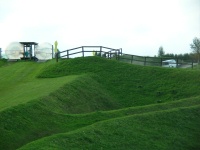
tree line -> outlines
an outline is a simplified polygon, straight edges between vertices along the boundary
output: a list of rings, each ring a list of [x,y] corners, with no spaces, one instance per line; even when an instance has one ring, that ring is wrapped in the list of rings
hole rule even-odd
[[[191,59],[196,62],[200,63],[200,38],[195,37],[193,40],[193,43],[190,44],[191,52],[189,53],[181,54],[165,53],[164,49],[161,45],[159,48],[158,53],[158,57],[163,57],[178,58],[184,60],[191,60]]]

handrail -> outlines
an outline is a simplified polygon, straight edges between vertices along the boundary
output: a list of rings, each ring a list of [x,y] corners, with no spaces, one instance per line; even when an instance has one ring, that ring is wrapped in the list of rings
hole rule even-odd
[[[115,57],[116,60],[127,62],[132,64],[133,63],[139,64],[142,65],[151,65],[162,66],[162,62],[165,60],[170,59],[175,59],[176,61],[177,66],[182,65],[186,65],[184,64],[191,66],[193,69],[193,61],[189,61],[192,63],[187,62],[184,63],[179,61],[180,59],[172,57],[159,57],[141,56],[135,55],[122,53],[122,48],[116,49],[103,46],[82,46],[74,48],[65,50],[57,53],[56,56],[56,60],[58,63],[58,58],[68,58],[73,55],[82,53],[82,57],[83,57],[87,56],[85,55],[86,53],[97,52],[101,57],[105,57],[109,59]],[[86,48],[93,48],[96,50],[89,50]],[[76,50],[81,49],[78,51]],[[109,51],[106,51],[107,50]]]

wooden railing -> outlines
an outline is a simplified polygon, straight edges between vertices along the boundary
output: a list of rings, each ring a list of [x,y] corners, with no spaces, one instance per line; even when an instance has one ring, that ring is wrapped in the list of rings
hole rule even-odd
[[[58,52],[56,55],[56,60],[58,63],[58,58],[67,58],[67,59],[72,57],[73,58],[72,56],[78,57],[82,57],[95,55],[92,53],[98,53],[99,56],[106,56],[106,58],[112,58],[113,54],[114,55],[118,56],[122,54],[122,50],[121,48],[117,49],[101,46],[80,46],[82,47],[78,47],[70,49],[65,50],[61,52]],[[118,58],[117,56],[116,58]],[[77,55],[78,53],[78,56]]]
[[[140,56],[128,54],[122,54],[119,58],[119,60],[124,62],[134,64],[148,66],[156,66],[167,67],[184,68],[192,68],[198,63],[195,63],[192,59],[184,60],[177,57],[156,57]],[[163,63],[167,60],[175,60],[175,62],[168,66]]]
[[[82,46],[74,48],[65,50],[57,53],[56,56],[56,60],[58,63],[59,58],[66,58],[66,59],[78,57],[93,56],[95,52],[96,53],[95,55],[103,57],[110,59],[116,59],[116,60],[128,63],[140,65],[149,66],[157,66],[168,67],[164,65],[163,66],[163,61],[172,59],[176,61],[175,62],[171,67],[182,68],[193,68],[193,67],[196,63],[195,64],[193,60],[183,60],[176,57],[148,57],[128,54],[122,53],[122,48],[117,49],[101,46]]]

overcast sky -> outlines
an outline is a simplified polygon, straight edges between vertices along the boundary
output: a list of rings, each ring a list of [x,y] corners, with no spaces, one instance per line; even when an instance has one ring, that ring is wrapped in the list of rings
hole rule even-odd
[[[0,0],[0,46],[4,51],[9,43],[15,41],[22,42],[39,42],[37,43],[48,42],[53,44],[56,39],[58,42],[58,47],[60,51],[76,47],[92,45],[93,46],[104,46],[114,48],[122,48],[124,53],[145,56],[152,56],[157,55],[159,47],[163,46],[165,53],[172,53],[176,54],[191,53],[190,46],[194,37],[200,37],[200,0]]]

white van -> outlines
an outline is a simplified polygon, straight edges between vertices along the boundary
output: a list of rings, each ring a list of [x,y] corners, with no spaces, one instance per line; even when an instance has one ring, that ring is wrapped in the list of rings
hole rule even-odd
[[[176,68],[177,66],[176,60],[172,59],[170,60],[168,60],[162,61],[162,67],[169,67]]]

